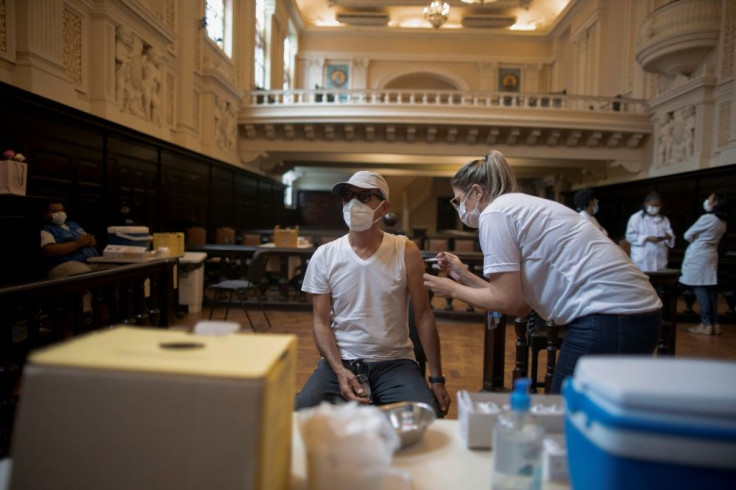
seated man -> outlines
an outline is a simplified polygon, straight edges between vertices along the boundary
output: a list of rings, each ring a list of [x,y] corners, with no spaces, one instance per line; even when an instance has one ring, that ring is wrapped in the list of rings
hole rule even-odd
[[[93,257],[99,255],[95,248],[96,242],[94,235],[88,234],[75,222],[67,221],[67,216],[65,212],[63,203],[58,200],[50,200],[44,218],[47,223],[41,230],[41,248],[47,260],[48,276],[52,279],[90,271],[91,267],[86,262],[88,257]]]
[[[421,401],[434,407],[439,414],[446,414],[451,400],[445,388],[442,372],[439,337],[423,279],[424,266],[420,250],[404,236],[397,236],[381,231],[380,220],[390,209],[388,185],[382,176],[374,172],[359,171],[347,181],[336,184],[331,191],[342,198],[344,219],[350,230],[347,234],[318,248],[309,262],[301,290],[313,294],[314,336],[316,345],[322,356],[315,371],[296,398],[296,409],[314,406],[325,400],[341,399],[379,405],[403,401]],[[428,359],[430,373],[428,386],[415,359],[408,326],[408,296],[412,299],[419,337]],[[371,393],[370,399],[356,376],[357,364],[366,365]]]

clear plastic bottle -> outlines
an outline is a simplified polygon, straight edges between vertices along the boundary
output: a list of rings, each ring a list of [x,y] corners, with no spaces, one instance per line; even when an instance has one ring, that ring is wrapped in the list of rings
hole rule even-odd
[[[544,434],[544,428],[538,424],[534,416],[530,415],[530,398],[528,392],[529,380],[525,378],[516,380],[510,400],[510,406],[511,410],[500,415],[496,422],[493,433],[493,463],[492,490],[529,490],[541,488],[541,462]]]

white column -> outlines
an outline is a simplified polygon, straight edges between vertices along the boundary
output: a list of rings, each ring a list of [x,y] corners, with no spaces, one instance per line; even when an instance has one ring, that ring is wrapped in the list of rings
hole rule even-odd
[[[177,96],[176,101],[178,109],[177,114],[176,129],[184,140],[178,138],[180,143],[184,144],[189,136],[196,134],[198,125],[196,119],[200,115],[197,105],[199,101],[199,92],[195,90],[195,74],[198,69],[200,52],[197,45],[201,40],[197,19],[201,18],[201,13],[198,8],[201,3],[194,1],[177,2],[178,13],[177,18],[178,32],[176,74]]]

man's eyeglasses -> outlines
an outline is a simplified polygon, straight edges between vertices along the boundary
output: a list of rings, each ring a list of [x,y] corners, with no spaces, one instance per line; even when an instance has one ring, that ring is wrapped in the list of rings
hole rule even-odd
[[[364,191],[354,192],[348,190],[343,193],[342,198],[342,202],[347,202],[353,199],[353,198],[357,198],[361,203],[366,203],[370,201],[373,196],[374,196],[380,200],[385,200],[381,194],[368,191]]]

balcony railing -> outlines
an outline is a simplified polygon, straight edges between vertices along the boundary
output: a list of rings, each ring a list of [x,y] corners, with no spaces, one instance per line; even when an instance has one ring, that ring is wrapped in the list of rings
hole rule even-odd
[[[247,106],[262,106],[289,107],[312,105],[318,106],[325,105],[365,107],[366,106],[435,106],[464,108],[487,107],[549,111],[555,110],[634,114],[648,114],[649,110],[647,100],[618,97],[610,97],[571,95],[559,93],[518,93],[496,92],[458,91],[377,90],[373,89],[330,90],[322,89],[308,90],[262,90],[247,92],[244,101]]]

